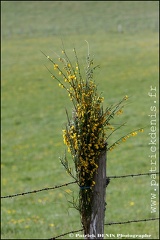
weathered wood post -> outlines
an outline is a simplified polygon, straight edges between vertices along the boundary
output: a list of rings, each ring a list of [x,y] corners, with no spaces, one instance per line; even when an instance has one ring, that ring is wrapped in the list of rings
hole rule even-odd
[[[106,152],[106,146],[105,149],[101,151],[101,152],[97,161],[98,168],[96,173],[94,177],[95,185],[92,190],[93,190],[92,203],[90,215],[90,217],[86,216],[85,213],[82,217],[82,222],[84,229],[84,234],[86,239],[103,239],[104,233],[104,223],[105,213],[105,209],[106,201],[105,203],[106,189],[106,155],[107,151]]]

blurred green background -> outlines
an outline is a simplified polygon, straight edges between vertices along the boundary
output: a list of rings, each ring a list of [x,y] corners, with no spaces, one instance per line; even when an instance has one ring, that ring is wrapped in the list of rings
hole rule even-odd
[[[157,88],[158,97],[158,36],[159,32],[158,19],[158,1],[65,1],[1,1],[1,96],[1,124],[2,139],[1,164],[2,172],[1,182],[2,196],[54,186],[72,181],[60,164],[59,157],[63,156],[65,148],[62,137],[62,131],[67,121],[65,113],[65,107],[71,116],[72,106],[66,92],[58,86],[57,82],[51,78],[44,65],[52,69],[52,67],[41,52],[42,51],[54,59],[58,59],[55,52],[61,56],[62,42],[71,60],[75,62],[72,50],[75,46],[83,70],[87,51],[86,39],[89,43],[91,56],[94,56],[94,65],[100,65],[100,69],[96,69],[95,76],[99,91],[105,98],[104,107],[114,104],[128,94],[129,98],[123,116],[118,116],[116,120],[118,124],[126,121],[127,125],[109,139],[109,145],[123,135],[137,128],[145,127],[145,131],[130,139],[108,154],[107,159],[107,176],[143,173],[147,172],[151,169],[149,140],[151,106],[156,105],[148,94],[151,85]],[[68,201],[78,194],[78,185],[71,185],[60,189],[6,199],[2,199],[1,220],[1,239],[46,239],[67,232],[81,228],[79,212],[72,208]],[[158,216],[158,193],[155,200],[157,204],[155,213],[151,213],[151,194],[153,190],[150,185],[151,176],[144,176],[124,179],[113,179],[107,188],[106,195],[107,206],[105,222],[124,221],[134,219],[153,218]],[[152,221],[120,225],[105,226],[105,234],[150,234],[152,239],[158,239],[158,221]],[[158,128],[158,109],[157,111],[157,130]],[[157,154],[157,167],[158,171],[158,152]],[[69,238],[68,234],[63,238]]]

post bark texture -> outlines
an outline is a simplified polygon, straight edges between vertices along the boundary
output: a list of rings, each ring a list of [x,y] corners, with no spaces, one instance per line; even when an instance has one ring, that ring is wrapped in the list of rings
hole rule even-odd
[[[105,212],[105,208],[106,202],[105,204],[106,188],[106,149],[102,151],[98,159],[98,167],[97,172],[95,175],[95,180],[94,180],[96,184],[95,185],[93,188],[93,193],[92,206],[90,220],[86,222],[84,224],[89,226],[85,226],[84,230],[85,238],[88,239],[103,239],[104,231],[104,224]]]

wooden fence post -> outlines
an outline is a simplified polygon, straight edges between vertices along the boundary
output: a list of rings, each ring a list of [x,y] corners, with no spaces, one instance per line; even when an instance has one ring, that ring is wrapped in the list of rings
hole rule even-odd
[[[92,204],[91,213],[89,218],[89,221],[85,219],[85,213],[82,217],[82,221],[84,229],[84,234],[86,239],[103,239],[104,235],[104,223],[105,213],[105,209],[106,201],[105,203],[106,189],[106,169],[107,151],[105,146],[105,149],[101,151],[101,152],[97,161],[98,167],[94,180],[96,184],[93,188],[93,193]]]

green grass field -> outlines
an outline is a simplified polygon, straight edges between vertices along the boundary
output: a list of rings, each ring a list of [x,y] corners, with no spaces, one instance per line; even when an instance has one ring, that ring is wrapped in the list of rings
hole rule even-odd
[[[158,99],[158,1],[100,1],[90,2],[26,1],[1,1],[1,7],[2,21],[1,25],[2,29],[1,62],[2,69],[1,96],[2,149],[1,154],[1,192],[2,196],[34,190],[70,182],[72,178],[68,176],[60,162],[58,157],[63,156],[65,148],[62,137],[62,131],[67,121],[65,113],[65,107],[71,115],[72,106],[66,92],[58,86],[57,82],[51,78],[44,65],[52,67],[47,61],[41,51],[56,59],[54,52],[61,55],[62,41],[69,56],[73,59],[73,47],[76,47],[78,55],[83,67],[87,51],[86,39],[89,43],[91,55],[94,55],[95,65],[100,65],[100,69],[96,69],[95,76],[99,90],[104,97],[104,107],[117,102],[126,95],[130,96],[122,116],[117,117],[117,123],[127,122],[126,127],[115,133],[109,143],[110,144],[123,135],[135,129],[143,127],[145,131],[128,140],[113,151],[108,152],[107,163],[107,176],[133,174],[149,172],[152,166],[148,155],[152,154],[149,145],[150,119],[148,115],[153,113],[149,107],[157,106],[157,130],[158,128],[158,103],[153,101]],[[76,184],[57,189],[8,199],[2,199],[1,206],[1,239],[47,239],[74,230],[81,228],[80,217],[78,212],[70,206],[69,201],[78,194],[78,188]],[[151,176],[138,177],[121,179],[112,179],[106,191],[106,197],[107,205],[105,223],[158,217],[158,194],[156,191],[156,212],[151,214],[151,194],[154,188],[150,186]],[[119,225],[105,226],[105,234],[150,234],[152,239],[157,239],[159,235],[158,228],[158,221],[151,221]],[[157,98],[149,97],[150,86],[157,88]],[[157,150],[156,167],[158,172],[158,148]],[[67,235],[63,239],[76,238]],[[118,31],[121,24],[122,32]],[[155,180],[158,182],[158,175]]]

